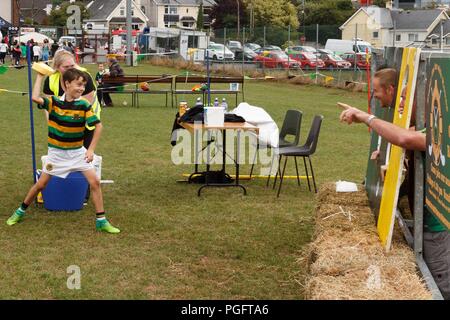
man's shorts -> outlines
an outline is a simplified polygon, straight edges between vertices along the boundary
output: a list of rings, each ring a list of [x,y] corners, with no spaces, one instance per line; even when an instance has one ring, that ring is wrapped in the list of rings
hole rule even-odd
[[[440,232],[424,232],[423,252],[425,261],[439,289],[446,300],[450,300],[450,231],[442,231]]]
[[[52,176],[58,176],[56,177],[66,178],[71,172],[80,171],[94,170],[94,167],[92,163],[87,163],[85,158],[86,150],[85,146],[78,149],[70,150],[65,150],[49,147],[48,150],[48,155],[43,164],[43,172],[48,174]]]

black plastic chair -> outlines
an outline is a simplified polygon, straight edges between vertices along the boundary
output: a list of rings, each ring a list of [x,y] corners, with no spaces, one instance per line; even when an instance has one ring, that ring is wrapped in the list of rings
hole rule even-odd
[[[279,197],[285,172],[288,157],[294,157],[296,166],[297,174],[297,179],[299,180],[298,168],[296,158],[301,157],[303,158],[308,184],[309,191],[311,191],[308,169],[306,162],[306,158],[308,158],[311,170],[315,193],[317,193],[317,189],[315,181],[314,173],[312,165],[310,156],[315,153],[318,141],[321,125],[324,117],[321,115],[316,115],[313,120],[307,139],[304,145],[295,147],[288,147],[280,148],[277,152],[279,156],[279,164],[276,176],[274,181],[273,188],[275,188],[276,183],[278,174],[280,174],[280,182],[278,190],[277,197]],[[281,161],[284,155],[285,159],[283,169],[281,172]]]
[[[285,115],[282,127],[279,134],[279,147],[297,146],[300,139],[300,133],[302,116],[302,112],[298,110],[288,110]],[[257,153],[260,147],[258,143],[254,159],[252,165],[250,173],[250,179],[252,176]],[[293,141],[286,140],[287,136],[291,136],[290,135],[294,136]],[[270,148],[270,146],[265,146],[266,148]],[[269,176],[270,179],[270,173]]]

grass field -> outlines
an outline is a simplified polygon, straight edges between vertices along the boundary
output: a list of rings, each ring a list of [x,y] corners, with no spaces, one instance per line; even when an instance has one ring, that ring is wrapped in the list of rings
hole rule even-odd
[[[206,189],[201,198],[196,195],[198,186],[175,182],[192,170],[192,165],[175,166],[171,161],[170,135],[176,110],[164,107],[164,96],[150,95],[141,97],[141,108],[131,108],[131,98],[123,95],[112,95],[116,107],[103,109],[102,118],[104,131],[96,153],[103,156],[102,179],[114,180],[114,184],[102,185],[107,215],[123,231],[119,235],[99,234],[94,229],[94,210],[92,204],[77,212],[51,212],[31,205],[24,222],[9,228],[4,222],[21,202],[32,183],[32,169],[28,97],[0,91],[1,118],[0,155],[0,299],[303,299],[301,280],[304,272],[296,261],[302,248],[310,241],[313,228],[312,214],[315,204],[315,195],[309,192],[305,183],[299,188],[294,180],[285,180],[280,198],[261,178],[243,182],[249,191],[246,197],[236,188]],[[365,126],[350,127],[339,123],[336,102],[341,101],[365,108],[366,94],[313,86],[288,85],[284,83],[248,81],[245,86],[247,103],[265,108],[280,126],[287,109],[298,109],[303,111],[301,144],[305,140],[314,114],[321,114],[325,116],[316,154],[312,159],[319,186],[326,181],[344,180],[362,182],[365,173],[369,136]],[[6,74],[0,75],[0,89],[27,91],[27,70],[10,69]],[[41,156],[46,154],[46,125],[43,112],[34,109],[36,152],[39,168]],[[180,70],[141,65],[134,68],[125,68],[126,74],[179,74]],[[72,265],[80,266],[81,273],[81,290],[68,290],[66,283],[68,277],[67,268]],[[288,174],[293,174],[295,170],[291,161]],[[121,106],[123,99],[128,101],[128,107]],[[242,173],[248,173],[247,165],[242,167]],[[95,66],[89,64],[88,69],[94,72]]]

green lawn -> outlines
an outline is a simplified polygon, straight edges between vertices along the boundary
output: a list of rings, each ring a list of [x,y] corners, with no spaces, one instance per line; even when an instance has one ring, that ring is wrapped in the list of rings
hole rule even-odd
[[[131,98],[123,95],[112,95],[116,107],[103,110],[102,117],[104,131],[96,153],[103,156],[102,179],[114,180],[114,184],[103,185],[105,205],[108,216],[122,231],[120,235],[98,234],[94,228],[94,212],[92,204],[77,212],[51,212],[31,205],[23,223],[10,227],[3,223],[21,202],[32,183],[32,169],[28,97],[0,91],[1,118],[0,160],[0,299],[303,299],[302,285],[298,283],[304,272],[296,261],[302,248],[310,241],[313,229],[312,213],[315,205],[315,195],[308,191],[305,183],[299,188],[294,180],[285,180],[280,198],[261,178],[243,182],[249,191],[246,197],[236,188],[206,189],[201,198],[196,195],[198,186],[175,182],[192,170],[192,165],[175,166],[171,161],[170,135],[176,109],[164,108],[164,96],[156,95],[141,96],[141,108],[131,108]],[[312,159],[319,187],[324,182],[342,180],[361,182],[365,174],[369,134],[364,126],[349,127],[338,122],[337,100],[363,107],[367,105],[366,94],[312,86],[288,85],[284,83],[248,81],[245,85],[247,103],[265,108],[280,126],[287,109],[303,110],[302,144],[306,138],[314,114],[325,115],[316,155]],[[12,69],[0,76],[0,89],[27,91],[27,71]],[[46,125],[43,112],[34,109],[36,152],[39,168],[41,156],[46,154]],[[134,68],[125,68],[126,74],[177,74],[183,71],[141,65]],[[78,265],[81,270],[81,290],[69,290],[66,285],[69,265]],[[293,174],[295,170],[291,161],[288,174]],[[241,173],[247,173],[250,166],[244,165]],[[128,101],[128,107],[120,105],[124,99]],[[96,65],[88,65],[92,72]]]

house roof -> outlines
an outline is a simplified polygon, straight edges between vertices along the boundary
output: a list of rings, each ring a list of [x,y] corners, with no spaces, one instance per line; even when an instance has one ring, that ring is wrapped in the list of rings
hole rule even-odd
[[[19,3],[20,9],[31,9],[32,7],[35,9],[41,9],[46,8],[47,5],[52,3],[52,1],[50,0],[21,0]]]
[[[194,17],[190,16],[184,16],[180,18],[180,21],[194,21],[195,23],[196,19]]]
[[[386,8],[382,8],[375,6],[371,6],[367,7],[362,7],[362,10],[366,12],[373,19],[383,28],[392,28],[393,24],[390,10]]]
[[[414,10],[392,10],[385,8],[380,8],[376,6],[370,6],[368,7],[362,7],[351,16],[339,29],[343,29],[360,11],[364,12],[375,20],[375,22],[379,24],[381,28],[386,28],[390,29],[394,28],[394,23],[397,30],[427,30],[436,20],[440,16],[442,12],[446,12],[442,9]]]
[[[107,20],[107,19],[113,10],[119,5],[122,0],[95,0],[91,5],[88,10],[89,10],[90,16],[88,20]]]
[[[184,6],[195,6],[200,5],[200,1],[198,0],[153,0],[155,4],[160,5],[165,5]],[[211,7],[217,4],[214,0],[203,0],[203,6],[206,7]]]
[[[443,23],[443,36],[445,37],[449,35],[450,33],[450,20],[445,20]],[[441,26],[442,25],[438,24],[437,25],[433,30],[428,37],[440,37],[441,33]]]
[[[403,10],[401,11],[397,10],[391,11],[391,15],[397,30],[416,30],[421,29],[425,30],[429,28],[432,23],[436,20],[443,10],[441,9],[430,9],[428,10]]]

